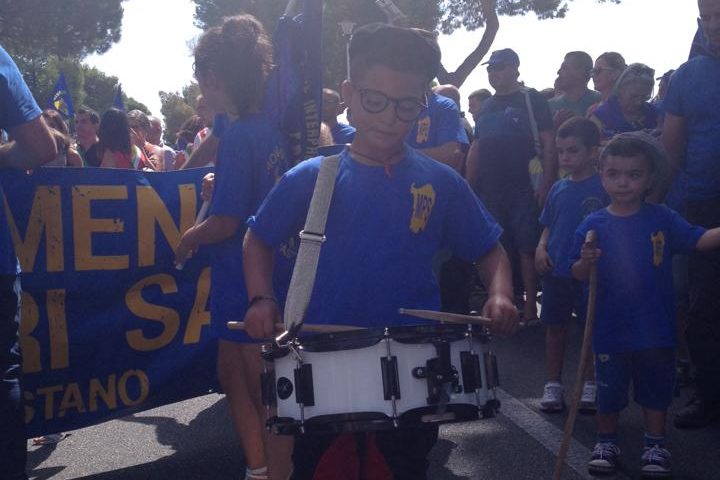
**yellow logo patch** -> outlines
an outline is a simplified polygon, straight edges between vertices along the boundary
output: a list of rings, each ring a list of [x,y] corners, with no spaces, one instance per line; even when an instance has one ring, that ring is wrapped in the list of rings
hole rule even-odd
[[[651,241],[653,245],[653,262],[654,266],[659,267],[663,264],[663,258],[665,242],[664,234],[661,230],[651,235]]]
[[[410,228],[413,233],[417,234],[426,228],[434,205],[436,200],[436,194],[431,184],[428,184],[416,189],[414,182],[411,187],[411,193],[413,196],[413,211],[411,219]]]
[[[428,142],[431,123],[431,120],[429,116],[425,116],[417,121],[417,128],[416,143],[421,144]]]

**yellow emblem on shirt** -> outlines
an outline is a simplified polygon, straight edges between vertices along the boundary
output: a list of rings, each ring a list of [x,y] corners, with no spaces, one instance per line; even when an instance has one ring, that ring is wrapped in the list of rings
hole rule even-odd
[[[659,267],[662,265],[663,261],[665,241],[664,233],[662,231],[658,231],[651,235],[651,241],[653,245],[653,262],[654,266]]]
[[[416,144],[422,144],[428,142],[429,138],[429,134],[431,125],[431,120],[429,116],[425,116],[417,121],[417,127]]]
[[[410,228],[413,233],[417,234],[426,228],[436,200],[436,194],[431,184],[428,184],[418,188],[413,183],[411,187],[411,193],[413,196],[413,211],[410,224]]]

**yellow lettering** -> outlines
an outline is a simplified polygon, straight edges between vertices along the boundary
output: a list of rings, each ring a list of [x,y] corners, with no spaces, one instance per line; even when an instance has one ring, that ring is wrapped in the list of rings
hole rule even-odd
[[[126,339],[131,348],[140,351],[152,351],[166,346],[173,340],[179,329],[180,323],[180,317],[176,311],[166,307],[151,304],[145,301],[142,295],[143,289],[150,285],[158,285],[164,294],[177,293],[178,289],[174,278],[167,274],[158,274],[146,278],[136,283],[126,294],[126,304],[129,310],[136,316],[162,323],[164,327],[162,333],[154,338],[146,338],[141,328],[126,332]]]
[[[109,409],[117,409],[117,404],[116,375],[112,373],[108,378],[107,384],[109,388],[105,389],[99,379],[91,379],[89,386],[89,409],[92,413],[98,409],[98,396],[102,397],[102,400]]]
[[[137,406],[146,400],[149,393],[149,380],[146,374],[140,370],[131,370],[124,373],[120,378],[118,388],[119,395],[123,403],[127,406]],[[137,380],[139,388],[139,394],[137,398],[133,400],[128,394],[127,384],[131,377],[135,377]]]
[[[78,383],[70,383],[66,388],[59,408],[58,417],[64,417],[68,409],[73,408],[79,413],[84,413],[86,410],[80,389]]]
[[[209,296],[210,284],[210,268],[204,268],[201,273],[198,280],[195,301],[189,317],[187,326],[183,341],[184,344],[193,344],[199,342],[202,328],[210,324],[210,313],[207,309],[207,305]]]
[[[24,272],[32,272],[34,267],[41,240],[45,232],[45,238],[47,272],[57,272],[64,270],[63,233],[60,186],[39,186],[36,190],[31,209],[24,240],[20,233],[6,199],[4,205],[16,253]]]
[[[48,290],[47,295],[47,307],[49,327],[51,369],[62,369],[69,367],[69,344],[67,326],[65,311],[65,289],[58,289],[56,290]]]
[[[39,311],[38,306],[33,297],[27,293],[23,291],[21,302],[21,315],[22,321],[19,328],[19,339],[21,348],[23,355],[23,372],[27,374],[40,372],[42,370],[41,361],[41,349],[40,342],[30,334],[37,328],[39,321]]]
[[[197,195],[194,184],[178,186],[181,206],[180,217],[180,228],[177,227],[167,207],[154,189],[148,186],[141,186],[137,188],[139,267],[151,266],[155,264],[156,236],[156,223],[173,250],[179,243],[181,234],[193,225],[195,216]]]
[[[73,187],[72,197],[73,201],[73,223],[75,262],[75,267],[77,271],[98,270],[123,270],[129,267],[129,255],[107,256],[96,256],[92,254],[92,239],[93,233],[119,233],[124,231],[124,222],[118,218],[104,218],[100,219],[91,217],[91,205],[94,200],[124,200],[128,198],[127,186],[88,186],[82,185]]]
[[[54,418],[54,394],[63,390],[63,386],[60,385],[50,386],[37,389],[37,394],[45,397],[44,408],[45,420],[50,420]]]

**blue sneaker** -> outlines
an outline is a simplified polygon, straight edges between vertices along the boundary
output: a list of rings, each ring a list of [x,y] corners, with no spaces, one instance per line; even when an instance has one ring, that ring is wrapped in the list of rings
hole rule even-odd
[[[592,453],[591,459],[588,464],[588,472],[592,475],[605,475],[614,474],[617,470],[619,461],[620,451],[619,447],[615,444],[610,442],[597,442]]]
[[[670,460],[671,456],[668,450],[658,445],[652,445],[654,446],[644,448],[644,451],[641,457],[641,474],[642,478],[669,478],[671,475],[671,464]]]

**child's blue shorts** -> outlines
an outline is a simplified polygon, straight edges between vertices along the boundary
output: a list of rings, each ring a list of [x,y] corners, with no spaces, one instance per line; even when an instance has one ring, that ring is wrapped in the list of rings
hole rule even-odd
[[[571,278],[551,275],[545,275],[542,281],[542,302],[540,318],[541,322],[545,325],[566,325],[571,319],[572,312],[575,311],[579,322],[584,322],[585,318],[587,296],[581,283]]]
[[[674,348],[656,348],[630,352],[595,355],[595,366],[597,386],[597,408],[599,413],[618,413],[628,405],[628,390],[631,379],[633,386],[633,394],[635,402],[645,408],[656,410],[667,410],[672,400],[676,373],[675,366],[676,354]]]

